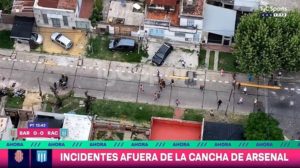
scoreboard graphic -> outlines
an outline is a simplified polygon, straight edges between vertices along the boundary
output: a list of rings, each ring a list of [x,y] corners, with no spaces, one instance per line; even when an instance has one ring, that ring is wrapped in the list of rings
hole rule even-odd
[[[300,167],[300,141],[204,141],[110,141],[20,141],[0,141],[0,167],[16,168],[21,167],[48,168],[57,167],[127,167],[201,167],[288,167]]]

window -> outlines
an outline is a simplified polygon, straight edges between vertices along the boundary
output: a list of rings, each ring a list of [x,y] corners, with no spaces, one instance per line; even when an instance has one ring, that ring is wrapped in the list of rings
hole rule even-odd
[[[68,20],[67,16],[63,16],[63,20],[64,26],[68,26]]]
[[[185,33],[183,32],[175,32],[175,36],[180,37],[185,37]]]
[[[47,14],[42,14],[44,24],[49,24],[48,21],[48,19]]]
[[[189,27],[193,27],[194,25],[194,20],[192,20],[188,19],[187,22],[187,26]]]

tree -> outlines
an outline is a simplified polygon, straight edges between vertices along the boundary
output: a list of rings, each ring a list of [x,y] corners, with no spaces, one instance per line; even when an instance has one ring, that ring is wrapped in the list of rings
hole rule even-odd
[[[278,70],[296,71],[300,69],[299,64],[300,66],[300,31],[299,33],[300,25],[300,13],[297,11],[288,12],[286,17],[271,17],[265,18],[261,17],[260,11],[243,16],[238,26],[235,37],[235,42],[236,42],[234,55],[236,55],[240,70],[244,72],[253,74],[257,76],[264,75],[268,75]]]
[[[278,126],[279,124],[277,120],[263,112],[254,112],[249,115],[245,129],[245,136],[247,140],[281,140],[285,139],[283,137],[282,128],[281,130]]]
[[[12,8],[13,1],[11,0],[1,0],[0,3],[0,10],[3,10],[4,13],[10,13]]]

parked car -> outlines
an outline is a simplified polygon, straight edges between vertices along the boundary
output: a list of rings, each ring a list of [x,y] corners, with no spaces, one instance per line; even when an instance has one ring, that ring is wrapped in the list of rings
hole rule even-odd
[[[70,49],[73,45],[72,41],[68,38],[60,33],[56,32],[51,35],[51,40],[56,43],[63,47],[63,48],[67,50],[68,49]]]
[[[164,62],[167,57],[171,52],[173,50],[173,46],[172,45],[168,43],[164,43],[155,54],[152,59],[152,63],[158,66],[161,66]]]
[[[43,43],[43,39],[42,35],[41,35],[37,33],[34,33],[34,31],[31,35],[31,39],[34,43],[39,44],[39,45]]]
[[[116,38],[118,39],[114,39],[110,41],[109,45],[109,49],[111,50],[128,51],[134,51],[136,47],[136,43],[135,40],[127,38]]]

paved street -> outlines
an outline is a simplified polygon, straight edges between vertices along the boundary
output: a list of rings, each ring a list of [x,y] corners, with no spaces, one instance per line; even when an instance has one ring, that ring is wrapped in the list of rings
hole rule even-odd
[[[217,102],[220,98],[223,102],[219,109],[219,115],[225,115],[225,111],[228,113],[248,114],[253,111],[254,106],[253,102],[256,97],[264,104],[267,103],[270,114],[279,120],[283,129],[288,136],[295,138],[299,132],[296,128],[300,128],[299,122],[296,120],[300,118],[297,108],[300,100],[299,97],[300,88],[298,83],[292,86],[285,84],[288,90],[272,91],[268,92],[262,89],[248,88],[248,95],[244,95],[238,89],[234,90],[232,86],[232,79],[231,74],[225,74],[225,76],[220,76],[219,72],[197,70],[194,78],[195,84],[191,85],[187,85],[185,78],[187,70],[164,67],[159,68],[160,77],[166,80],[167,86],[162,92],[160,100],[154,101],[154,93],[159,90],[157,72],[158,68],[153,66],[138,64],[134,64],[88,59],[84,58],[82,66],[78,66],[78,58],[65,57],[33,53],[18,52],[16,58],[11,60],[9,56],[0,56],[0,77],[6,77],[5,83],[12,80],[17,82],[18,86],[30,90],[38,90],[38,85],[37,78],[39,77],[41,81],[41,86],[44,93],[50,93],[49,86],[59,79],[62,73],[69,76],[69,88],[74,90],[76,96],[83,97],[86,90],[92,95],[100,99],[104,99],[145,103],[169,106],[176,106],[174,101],[178,98],[181,102],[179,106],[184,108],[205,109],[217,109]],[[279,103],[281,95],[287,96],[283,101],[294,100],[294,105],[287,105],[283,112]],[[243,75],[237,75],[237,81],[246,81],[247,77]],[[145,91],[144,93],[139,93],[138,85],[143,84]],[[242,105],[236,104],[241,96],[245,99]],[[168,86],[172,78],[176,81],[173,87]],[[205,83],[205,88],[203,92],[198,88]]]

